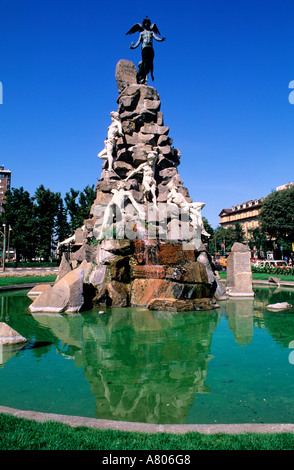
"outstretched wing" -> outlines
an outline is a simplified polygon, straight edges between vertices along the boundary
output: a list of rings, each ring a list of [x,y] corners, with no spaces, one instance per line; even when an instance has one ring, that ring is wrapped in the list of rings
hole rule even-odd
[[[136,23],[126,34],[126,35],[131,34],[133,34],[137,32],[142,32],[144,29],[140,23]]]
[[[158,29],[156,24],[154,24],[156,23],[152,24],[150,30],[151,28],[151,31],[155,32],[157,34],[161,35]]]

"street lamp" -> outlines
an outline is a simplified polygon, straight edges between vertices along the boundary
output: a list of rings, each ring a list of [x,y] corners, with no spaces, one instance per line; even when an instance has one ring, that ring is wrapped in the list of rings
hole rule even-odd
[[[10,246],[10,238],[12,229],[10,225],[9,224],[8,239],[7,247],[8,259],[8,263],[10,259],[8,258],[10,258],[9,254]]]
[[[2,233],[3,237],[3,273],[5,270],[5,261],[6,245],[6,224],[3,224],[4,229],[4,233]]]

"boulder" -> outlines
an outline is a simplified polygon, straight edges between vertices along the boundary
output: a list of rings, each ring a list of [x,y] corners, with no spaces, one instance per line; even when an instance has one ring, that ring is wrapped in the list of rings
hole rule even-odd
[[[97,294],[93,300],[93,305],[102,305],[114,307],[127,307],[129,304],[129,292],[126,284],[116,281],[113,281],[101,286]]]
[[[55,283],[62,279],[64,276],[72,270],[71,266],[69,262],[65,253],[63,253],[62,256],[61,262],[60,262],[58,275],[56,279]]]
[[[32,313],[37,312],[68,313],[80,311],[84,303],[83,287],[84,275],[84,266],[88,262],[83,262],[80,267],[73,270],[66,275],[50,289],[43,292],[39,295],[29,307],[29,308]]]
[[[27,294],[28,297],[32,299],[34,299],[37,297],[43,292],[51,289],[51,285],[47,284],[42,284],[40,285],[34,286]]]
[[[273,310],[275,311],[288,309],[293,307],[293,305],[286,302],[279,302],[281,303],[270,304],[265,307],[269,310]]]
[[[27,339],[25,338],[12,328],[4,322],[0,322],[0,344],[3,345],[9,345],[14,344],[23,343],[27,342]]]
[[[148,305],[149,310],[156,310],[177,311],[192,311],[194,310],[194,306],[193,301],[189,300],[168,299],[162,298],[154,298],[156,299],[152,299]]]
[[[136,67],[132,61],[121,59],[117,64],[116,66],[115,75],[117,86],[119,93],[120,93],[128,86],[133,84],[137,82],[136,75],[137,77],[137,71]]]

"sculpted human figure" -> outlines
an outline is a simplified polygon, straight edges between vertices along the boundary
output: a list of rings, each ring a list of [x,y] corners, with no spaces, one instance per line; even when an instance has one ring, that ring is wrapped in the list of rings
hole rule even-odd
[[[153,65],[154,54],[153,43],[153,39],[159,42],[163,42],[166,38],[165,37],[159,38],[155,33],[161,35],[155,23],[151,25],[150,19],[146,17],[143,21],[142,24],[138,23],[133,26],[126,34],[132,34],[138,31],[140,32],[139,39],[135,45],[133,41],[131,44],[130,49],[135,49],[141,44],[142,63],[140,64],[141,70],[139,70],[138,75],[141,81],[138,83],[146,83],[149,72],[153,81],[154,80],[153,71],[154,66]]]
[[[121,123],[119,113],[114,111],[110,113],[112,121],[111,125],[108,128],[108,133],[107,138],[105,141],[105,148],[98,154],[98,158],[103,159],[108,161],[108,171],[112,171],[112,167],[116,142],[119,136],[123,136],[122,126]]]
[[[131,203],[134,207],[138,213],[139,217],[143,219],[145,218],[145,213],[141,209],[133,197],[130,191],[124,190],[124,181],[119,181],[118,186],[117,184],[117,189],[112,189],[113,196],[111,200],[107,206],[105,210],[103,221],[100,233],[98,239],[102,239],[104,231],[108,228],[112,226],[114,210],[116,210],[116,215],[119,215],[123,220],[125,215],[124,205],[126,200],[129,199]]]
[[[195,230],[199,238],[203,235],[210,237],[210,234],[207,233],[204,226],[201,214],[201,209],[206,205],[202,202],[195,202],[191,203],[187,202],[184,196],[178,190],[178,188],[172,179],[167,185],[169,192],[167,199],[167,203],[173,203],[179,206],[182,210],[186,211],[189,215],[191,222],[191,224]]]
[[[146,203],[151,199],[155,207],[157,207],[156,192],[156,181],[154,177],[155,171],[155,166],[158,155],[157,151],[150,151],[147,156],[147,161],[141,164],[134,170],[130,173],[126,179],[127,180],[133,176],[133,175],[142,171],[143,173],[143,178],[142,182],[143,188],[143,192]]]

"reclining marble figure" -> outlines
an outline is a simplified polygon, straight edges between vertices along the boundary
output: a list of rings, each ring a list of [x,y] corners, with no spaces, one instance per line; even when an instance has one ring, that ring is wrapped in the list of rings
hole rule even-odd
[[[114,215],[121,219],[124,224],[126,216],[125,207],[125,203],[128,198],[129,200],[137,212],[140,219],[145,219],[145,214],[133,197],[130,191],[124,190],[124,181],[119,181],[116,189],[112,189],[113,196],[111,200],[107,206],[104,213],[103,222],[97,239],[102,239],[106,231],[111,228],[113,224],[113,219]]]

